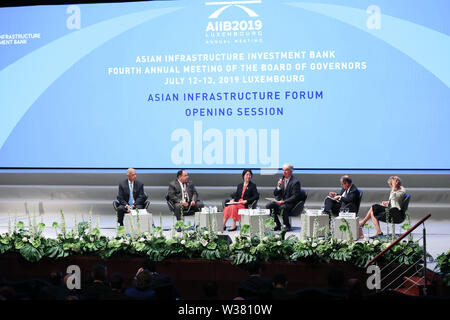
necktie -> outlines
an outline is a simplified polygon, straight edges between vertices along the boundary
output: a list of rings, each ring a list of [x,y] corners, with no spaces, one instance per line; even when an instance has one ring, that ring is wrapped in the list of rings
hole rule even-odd
[[[188,199],[186,184],[184,182],[183,187],[183,193],[184,201],[186,201],[187,203]]]
[[[131,182],[129,185],[129,199],[128,203],[131,207],[132,206],[134,201],[133,200],[133,185]]]

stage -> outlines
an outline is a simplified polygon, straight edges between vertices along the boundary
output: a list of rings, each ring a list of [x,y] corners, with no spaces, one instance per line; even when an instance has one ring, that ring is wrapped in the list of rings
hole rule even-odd
[[[63,211],[68,229],[72,228],[75,218],[77,222],[87,221],[92,213],[94,226],[98,225],[101,233],[109,237],[116,235],[116,222],[112,202],[117,195],[117,184],[126,177],[123,170],[5,170],[0,173],[0,233],[8,232],[8,219],[13,224],[15,220],[28,224],[27,212],[39,222],[45,222],[44,236],[55,237],[55,230],[51,228],[52,223],[61,221],[60,209]],[[412,225],[428,213],[433,216],[425,223],[427,235],[427,251],[434,257],[450,249],[450,174],[435,172],[415,172],[406,171],[395,173],[401,176],[407,191],[412,196],[408,212],[411,217]],[[153,224],[157,227],[162,223],[163,233],[169,237],[175,220],[164,199],[168,183],[175,178],[175,173],[170,170],[163,171],[137,169],[137,179],[145,183],[145,190],[151,202],[149,210],[153,215]],[[235,190],[235,186],[241,179],[240,170],[231,170],[224,172],[213,170],[189,170],[191,180],[196,184],[200,197],[207,206],[216,206],[220,209],[224,199]],[[338,191],[337,185],[340,177],[344,172],[334,172],[295,170],[294,174],[300,179],[302,186],[309,193],[304,209],[319,209],[328,191]],[[363,217],[371,204],[380,202],[388,197],[389,190],[385,180],[395,172],[351,171],[349,173],[357,187],[364,192],[359,217]],[[274,184],[279,175],[255,170],[253,180],[257,184],[260,197],[258,205],[263,208],[267,202],[267,198],[273,196]],[[300,236],[301,228],[300,217],[292,217],[293,230],[286,235]],[[422,226],[413,232],[415,240],[422,238]],[[230,232],[224,231],[233,241],[239,231]],[[194,216],[186,216],[184,222],[194,224]],[[396,228],[396,233],[401,234],[401,223]],[[386,231],[386,224],[381,223],[382,230]],[[233,222],[229,219],[228,226]]]
[[[2,170],[0,174],[0,233],[8,232],[8,219],[27,222],[26,212],[37,217],[38,222],[43,221],[46,226],[44,234],[50,237],[56,235],[51,227],[53,221],[60,222],[60,210],[63,211],[69,230],[72,226],[75,218],[79,222],[88,220],[92,211],[94,226],[98,222],[101,233],[108,236],[115,236],[116,228],[115,213],[111,203],[117,197],[118,183],[126,178],[124,170]],[[407,191],[412,195],[408,211],[412,225],[430,212],[431,218],[425,223],[427,234],[427,250],[434,257],[450,249],[450,173],[439,171],[375,171],[351,170],[336,172],[321,170],[294,170],[295,176],[300,179],[302,186],[308,194],[304,209],[319,209],[329,191],[338,191],[339,178],[344,174],[349,174],[358,188],[364,192],[359,214],[360,220],[372,204],[387,200],[389,192],[386,181],[388,177],[395,174],[400,176]],[[167,205],[165,198],[168,183],[174,179],[176,170],[138,170],[136,178],[145,184],[145,190],[151,202],[149,210],[153,215],[154,226],[160,226],[160,215],[164,232],[168,236],[175,220]],[[191,179],[196,185],[200,197],[207,206],[216,206],[221,209],[223,200],[231,194],[241,180],[240,170],[205,170],[188,170]],[[253,182],[257,184],[260,195],[258,206],[264,208],[268,198],[273,196],[274,185],[280,174],[254,170]],[[288,233],[299,237],[301,230],[300,217],[292,217],[293,231]],[[422,237],[422,226],[413,232],[415,239]],[[232,232],[224,231],[233,240],[239,231]],[[185,221],[194,225],[194,216],[187,216]],[[401,234],[401,223],[396,228],[396,233]],[[381,223],[382,230],[386,231],[386,224]],[[233,222],[229,219],[228,226]]]
[[[22,221],[27,228],[30,219],[34,223],[44,222],[43,237],[55,238],[57,232],[52,227],[53,222],[61,223],[61,209],[64,215],[67,231],[72,231],[75,222],[91,221],[93,227],[98,227],[101,234],[113,239],[117,232],[116,218],[112,203],[117,194],[117,183],[126,178],[124,170],[103,171],[51,170],[42,172],[17,170],[0,172],[0,233],[5,233],[14,226],[14,222]],[[425,222],[426,234],[426,250],[434,258],[450,249],[450,175],[437,173],[345,172],[351,175],[355,184],[364,192],[359,217],[364,216],[371,204],[385,200],[390,192],[385,182],[390,175],[400,175],[408,192],[412,197],[408,211],[413,225],[429,212],[433,216]],[[188,300],[201,298],[201,283],[210,277],[221,285],[224,297],[231,298],[236,294],[239,282],[248,276],[242,267],[232,265],[230,260],[181,260],[167,259],[158,263],[158,270],[169,274]],[[172,230],[175,220],[164,199],[168,182],[175,178],[175,171],[158,172],[137,169],[137,179],[143,182],[151,203],[149,209],[153,216],[153,227],[162,227],[164,238],[169,239],[180,234]],[[217,206],[220,211],[222,201],[232,193],[241,179],[240,170],[221,172],[213,170],[189,170],[190,176],[206,206]],[[332,265],[302,263],[293,261],[271,261],[264,264],[263,276],[271,277],[278,271],[287,271],[291,289],[297,290],[309,287],[326,287],[326,276]],[[326,173],[319,171],[299,171],[294,172],[308,193],[304,209],[319,209],[328,191],[338,191],[337,185],[344,172]],[[84,263],[86,276],[94,263],[103,260],[99,257],[80,257],[72,256],[62,259],[52,260],[45,258],[36,263],[29,263],[16,254],[6,254],[13,262],[6,271],[11,277],[15,274],[44,276],[53,267],[67,268],[68,263]],[[263,208],[273,194],[274,184],[280,174],[263,174],[255,170],[253,181],[257,184],[260,195],[258,206]],[[119,258],[114,256],[104,261],[111,266],[111,273],[115,270],[131,275],[147,257],[127,257]],[[367,277],[366,271],[353,265],[337,263],[345,268],[346,277],[359,279],[364,282]],[[300,238],[302,230],[301,220],[300,216],[291,218],[293,229],[285,235]],[[419,226],[412,234],[414,240],[423,245],[423,226]],[[234,243],[240,233],[239,229],[233,232],[223,231]],[[194,216],[185,216],[185,224],[194,225]],[[429,260],[426,267],[431,271],[435,270],[436,262]],[[396,225],[396,234],[401,235],[403,223]],[[366,238],[374,233],[374,229],[363,230]],[[192,270],[193,276],[178,270]],[[386,233],[387,224],[381,223],[382,230]],[[304,274],[297,278],[300,271]],[[232,226],[229,219],[227,226]]]

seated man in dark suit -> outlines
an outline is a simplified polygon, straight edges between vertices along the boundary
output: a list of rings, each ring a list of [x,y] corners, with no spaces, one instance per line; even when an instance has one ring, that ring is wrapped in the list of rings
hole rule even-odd
[[[350,212],[357,212],[358,204],[360,200],[359,197],[359,192],[356,186],[352,182],[351,178],[348,175],[342,176],[340,180],[342,189],[338,195],[334,192],[330,192],[326,198],[324,203],[324,207],[323,211],[327,214],[333,214],[335,217],[339,215],[340,210],[348,208]]]
[[[276,201],[273,201],[266,205],[266,208],[271,210],[276,224],[275,231],[281,230],[281,225],[278,216],[282,210],[283,212],[282,216],[283,220],[283,224],[286,226],[286,231],[290,231],[291,227],[289,221],[289,214],[295,206],[300,200],[301,192],[301,186],[300,182],[297,178],[292,175],[293,167],[291,164],[283,164],[283,177],[279,179],[278,183],[274,191],[274,194]]]
[[[198,199],[198,194],[196,190],[195,186],[189,179],[188,173],[184,170],[179,170],[177,173],[177,179],[171,182],[170,183],[168,189],[168,199],[172,204],[174,208],[174,213],[177,220],[181,220],[181,212],[183,209],[183,215],[190,215],[199,210],[204,206],[202,202]]]
[[[124,214],[130,212],[134,209],[143,209],[145,206],[145,201],[147,200],[147,196],[144,192],[144,184],[136,179],[136,170],[132,168],[128,168],[127,173],[128,179],[124,180],[119,185],[119,190],[117,198],[119,205],[117,209],[118,219],[119,226],[123,226]]]

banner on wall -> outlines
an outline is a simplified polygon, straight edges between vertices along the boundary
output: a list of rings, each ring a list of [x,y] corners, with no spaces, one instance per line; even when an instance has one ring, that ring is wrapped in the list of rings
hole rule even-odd
[[[412,5],[409,1],[329,1],[307,2],[299,1],[244,0],[240,1],[176,1],[20,7],[0,9],[0,168],[120,168],[124,167],[153,168],[278,168],[285,162],[293,163],[296,168],[324,169],[450,169],[450,148],[446,147],[450,133],[450,26],[445,13],[450,11],[450,3],[436,0]]]

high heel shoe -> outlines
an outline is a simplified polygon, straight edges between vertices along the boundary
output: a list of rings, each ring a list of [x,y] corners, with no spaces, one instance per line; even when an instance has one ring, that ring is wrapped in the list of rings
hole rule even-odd
[[[376,239],[382,236],[383,236],[383,232],[380,233],[373,236],[369,237],[369,239]]]

